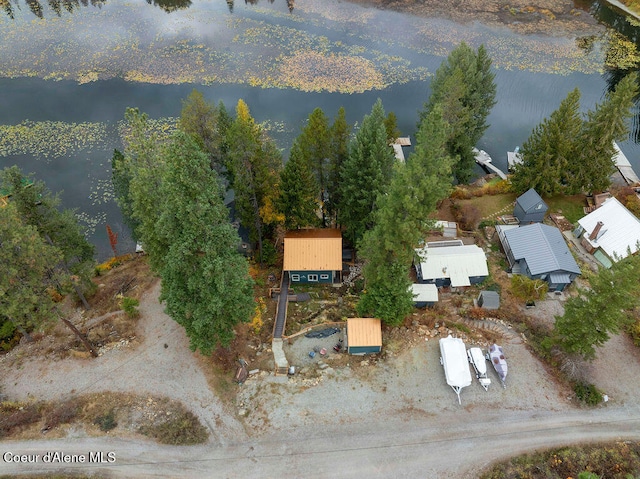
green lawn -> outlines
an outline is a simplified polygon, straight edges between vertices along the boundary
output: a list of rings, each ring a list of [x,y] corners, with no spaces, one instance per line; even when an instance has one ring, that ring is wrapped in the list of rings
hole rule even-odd
[[[461,207],[467,204],[470,204],[477,207],[480,211],[482,215],[482,218],[486,218],[502,210],[501,214],[512,214],[514,209],[510,206],[515,202],[516,195],[512,193],[505,193],[507,194],[491,195],[485,195],[480,197],[476,197],[466,200],[457,200]]]
[[[568,221],[574,224],[585,215],[583,207],[587,205],[585,196],[581,194],[582,195],[568,196],[560,196],[545,198],[544,200],[549,207],[549,213],[559,213],[565,216]]]

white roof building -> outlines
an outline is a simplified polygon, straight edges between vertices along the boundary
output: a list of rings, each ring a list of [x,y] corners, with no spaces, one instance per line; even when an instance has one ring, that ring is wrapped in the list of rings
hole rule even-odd
[[[417,255],[416,266],[418,277],[422,282],[434,283],[438,286],[462,287],[479,282],[488,276],[488,270],[486,256],[483,250],[476,245],[429,246],[415,250]]]
[[[582,244],[592,253],[599,249],[612,261],[623,258],[638,251],[638,244],[640,240],[640,220],[615,198],[611,197],[604,202],[601,206],[578,221],[580,227],[576,233],[578,237],[582,236]]]

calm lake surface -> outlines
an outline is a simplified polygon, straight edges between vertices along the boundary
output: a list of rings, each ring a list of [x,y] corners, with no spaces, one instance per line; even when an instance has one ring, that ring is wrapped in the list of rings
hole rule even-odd
[[[537,123],[558,107],[560,101],[576,86],[582,91],[582,109],[594,108],[616,75],[605,73],[606,30],[595,37],[591,50],[578,48],[576,39],[517,35],[504,28],[489,28],[480,24],[462,25],[439,19],[428,19],[330,1],[297,1],[291,14],[286,0],[262,1],[254,5],[236,1],[231,12],[227,1],[218,0],[172,3],[109,1],[102,3],[28,3],[0,1],[5,13],[0,12],[0,168],[17,164],[61,193],[64,206],[76,208],[102,260],[111,254],[104,225],[108,224],[118,233],[122,252],[133,247],[112,196],[109,165],[113,149],[121,147],[119,128],[126,107],[135,106],[165,127],[172,125],[181,110],[181,101],[196,87],[211,101],[222,101],[232,110],[240,97],[248,103],[253,116],[267,128],[285,154],[309,113],[319,105],[330,118],[344,105],[350,123],[359,122],[379,97],[387,110],[396,113],[403,134],[413,137],[419,109],[429,94],[429,78],[453,46],[463,40],[476,47],[483,42],[494,59],[499,100],[488,119],[491,125],[478,146],[490,154],[497,165],[506,171],[506,152],[523,143]],[[591,8],[600,21],[636,42],[638,28],[595,2]],[[640,148],[633,140],[620,144],[636,170],[640,174]]]

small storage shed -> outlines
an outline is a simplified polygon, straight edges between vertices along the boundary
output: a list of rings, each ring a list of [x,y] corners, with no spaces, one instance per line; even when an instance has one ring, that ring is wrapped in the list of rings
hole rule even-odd
[[[548,207],[536,191],[532,188],[517,198],[513,214],[519,220],[520,224],[526,224],[538,222],[542,222],[547,211]]]
[[[477,300],[478,307],[480,307],[489,310],[495,310],[499,309],[500,305],[500,301],[499,294],[495,291],[482,290],[480,293]]]
[[[413,297],[414,306],[418,308],[422,308],[426,307],[431,306],[438,302],[438,290],[436,284],[429,284],[415,283],[411,285],[411,289]]]
[[[349,318],[347,321],[347,352],[350,354],[360,355],[370,353],[380,353],[382,345],[381,319],[369,318]]]

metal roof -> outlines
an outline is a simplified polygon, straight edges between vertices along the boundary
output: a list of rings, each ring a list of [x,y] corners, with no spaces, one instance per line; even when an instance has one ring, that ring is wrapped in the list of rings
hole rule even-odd
[[[411,289],[413,296],[413,302],[438,302],[438,290],[435,284],[429,284],[415,283],[411,285]]]
[[[570,275],[566,273],[551,273],[549,276],[549,282],[553,284],[568,284],[571,282],[570,277]]]
[[[541,202],[545,205],[545,210],[548,209],[546,204],[535,190],[531,188],[516,199],[517,204],[526,212],[530,211],[536,205]]]
[[[544,274],[561,270],[566,272],[580,274],[580,269],[572,255],[560,231],[556,228],[540,223],[534,223],[505,231],[504,234],[516,262],[524,258],[532,275]]]
[[[347,335],[348,347],[377,346],[382,346],[382,340],[381,323],[380,319],[370,318],[347,318]]]
[[[617,256],[624,259],[628,254],[628,247],[633,254],[638,250],[637,244],[640,240],[640,220],[615,198],[611,197],[604,202],[600,207],[578,221],[579,225],[585,230],[584,237],[596,248],[601,248],[612,260]],[[588,240],[589,236],[594,229],[599,220],[603,225],[596,240]]]
[[[481,276],[487,276],[488,272],[486,256],[483,250],[476,245],[464,245],[460,246],[437,247],[433,248],[428,247],[415,250],[421,262],[420,267],[423,279],[427,280],[443,278],[451,278],[453,287],[458,286],[468,285],[470,277]],[[455,278],[456,285],[453,284]]]
[[[284,239],[284,254],[283,271],[340,271],[342,267],[342,239],[341,232],[336,229],[311,229],[307,230],[298,230],[287,232]]]

